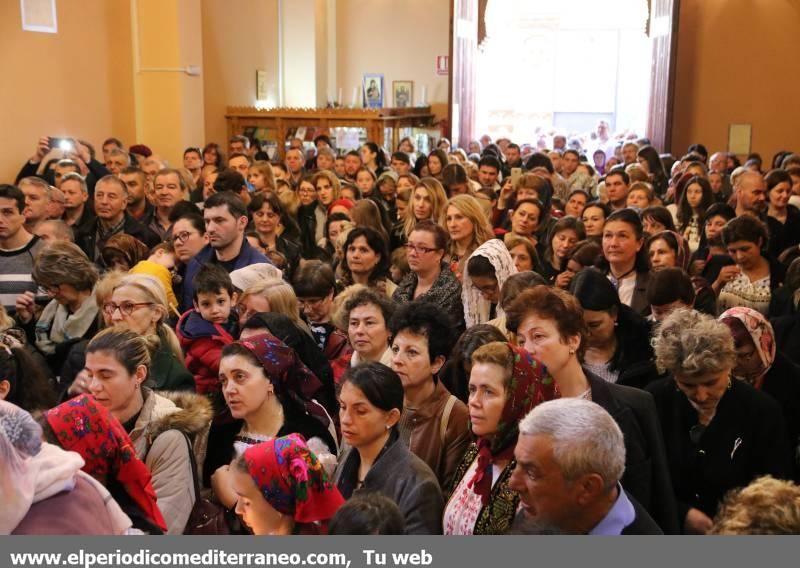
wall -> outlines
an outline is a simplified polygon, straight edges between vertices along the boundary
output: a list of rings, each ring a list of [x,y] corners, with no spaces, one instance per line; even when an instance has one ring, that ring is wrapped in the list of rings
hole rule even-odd
[[[393,80],[412,80],[414,84],[414,103],[418,102],[422,94],[422,87],[427,85],[427,99],[438,119],[447,118],[448,76],[436,75],[436,56],[449,54],[450,2],[443,0],[406,0],[399,2],[392,0],[337,0],[337,83],[343,93],[343,104],[350,105],[353,87],[361,88],[362,74],[367,73],[384,73],[384,105],[393,106],[391,85]]]
[[[135,129],[133,111],[132,76],[132,55],[130,37],[130,8],[127,0],[82,0],[79,9],[70,9],[74,4],[61,1],[57,3],[58,34],[23,32],[21,26],[20,4],[18,0],[0,0],[0,63],[0,77],[4,77],[0,94],[0,183],[12,182],[23,163],[33,154],[39,136],[71,136],[83,138],[95,145],[99,154],[101,141],[113,134],[127,143],[133,143]]]
[[[683,154],[690,143],[703,142],[710,151],[727,150],[729,123],[752,123],[752,150],[760,152],[766,163],[781,149],[800,151],[800,116],[797,112],[800,77],[793,68],[800,57],[800,44],[797,40],[797,30],[800,23],[800,4],[795,0],[681,0],[672,150],[675,155]]]
[[[278,0],[249,0],[233,4],[227,0],[202,0],[203,86],[205,97],[205,127],[206,141],[215,141],[226,147],[227,134],[225,116],[227,106],[251,106],[255,104],[256,90],[256,70],[266,70],[269,80],[269,98],[276,104],[278,99]]]

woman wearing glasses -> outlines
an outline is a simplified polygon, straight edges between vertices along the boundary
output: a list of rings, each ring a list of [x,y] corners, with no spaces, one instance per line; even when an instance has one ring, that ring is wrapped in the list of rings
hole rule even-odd
[[[411,272],[401,281],[392,297],[395,302],[402,304],[417,300],[435,303],[451,316],[458,315],[458,332],[463,331],[464,326],[461,302],[461,285],[452,271],[443,264],[448,244],[448,233],[439,225],[430,220],[418,222],[405,245],[409,265]]]
[[[98,278],[97,268],[74,243],[58,242],[45,247],[38,256],[32,274],[34,281],[45,290],[49,299],[40,315],[36,318],[36,298],[32,292],[26,292],[17,297],[16,303],[17,317],[25,330],[30,344],[34,344],[44,356],[54,375],[58,374],[72,347],[81,340],[91,338],[97,331],[97,317],[98,311],[94,295],[94,288]]]
[[[103,305],[104,318],[112,325],[121,325],[142,336],[155,335],[161,341],[152,356],[149,375],[153,382],[152,387],[156,390],[194,390],[195,386],[192,375],[183,365],[183,355],[174,330],[165,323],[169,313],[166,295],[161,284],[153,278],[142,275],[128,275],[115,287],[110,300]]]

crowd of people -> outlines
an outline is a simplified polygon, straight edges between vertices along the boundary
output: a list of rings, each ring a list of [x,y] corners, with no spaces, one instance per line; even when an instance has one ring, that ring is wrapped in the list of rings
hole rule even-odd
[[[271,162],[256,142],[243,136],[185,151],[181,167],[171,167],[147,146],[106,139],[99,155],[86,140],[41,138],[15,181],[0,188],[0,534],[797,534],[800,526],[800,251],[800,155],[781,151],[767,165],[754,153],[742,165],[736,156],[694,145],[682,157],[659,153],[646,139],[615,139],[602,121],[585,148],[559,134],[536,147],[485,136],[461,150],[443,138],[426,156],[406,137],[391,153],[373,141],[351,151],[336,151],[327,135],[318,136],[311,154],[293,139],[280,162]]]

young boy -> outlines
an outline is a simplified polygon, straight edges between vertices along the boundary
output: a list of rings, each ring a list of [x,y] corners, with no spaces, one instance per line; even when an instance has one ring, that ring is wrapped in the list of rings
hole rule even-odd
[[[224,409],[218,377],[220,355],[224,346],[234,342],[238,334],[235,314],[232,309],[235,304],[236,296],[230,276],[219,266],[212,264],[206,264],[199,269],[193,281],[193,308],[182,315],[176,328],[178,337],[185,354],[185,363],[188,370],[194,375],[196,393],[211,396],[215,406],[215,415],[219,415]]]
[[[176,316],[180,316],[177,299],[173,289],[172,271],[176,265],[176,256],[174,248],[172,244],[168,242],[162,242],[150,251],[150,255],[147,260],[142,260],[128,271],[132,274],[144,274],[155,277],[163,286],[167,295],[167,300],[171,310]]]

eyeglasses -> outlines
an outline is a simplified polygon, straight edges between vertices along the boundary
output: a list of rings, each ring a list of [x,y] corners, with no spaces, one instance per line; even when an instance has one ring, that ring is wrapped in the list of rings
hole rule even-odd
[[[298,298],[298,306],[302,309],[315,309],[319,307],[323,303],[326,298],[311,298],[303,300]]]
[[[182,243],[188,241],[189,238],[193,236],[193,233],[192,233],[188,231],[183,231],[183,232],[176,234],[173,235],[173,241],[176,242]]]
[[[132,302],[124,302],[121,304],[117,304],[112,302],[108,302],[103,305],[103,312],[107,315],[112,316],[118,309],[123,316],[130,316],[133,312],[141,307],[148,306],[152,306],[153,302],[140,302],[136,303]]]
[[[422,254],[426,254],[440,249],[437,248],[433,248],[416,245],[409,243],[404,245],[408,253]]]

